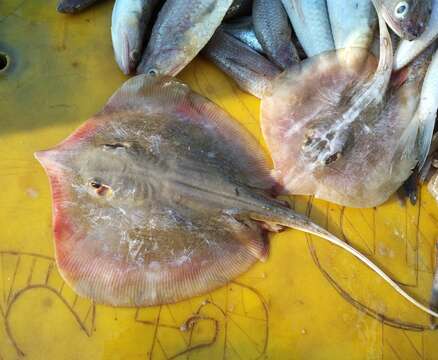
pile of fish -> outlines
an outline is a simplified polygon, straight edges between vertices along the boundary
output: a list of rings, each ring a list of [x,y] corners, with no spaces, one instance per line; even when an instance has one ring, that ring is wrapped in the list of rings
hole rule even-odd
[[[98,302],[120,306],[143,306],[171,303],[204,293],[223,285],[246,270],[257,260],[265,260],[269,252],[267,233],[291,227],[319,236],[344,249],[366,264],[413,304],[435,317],[438,313],[417,302],[371,261],[355,249],[274,198],[281,193],[310,195],[346,206],[373,207],[383,203],[403,185],[414,201],[417,182],[427,181],[431,169],[437,166],[438,136],[434,132],[438,101],[438,56],[435,40],[438,36],[438,0],[358,0],[353,2],[342,0],[115,0],[112,18],[111,33],[116,62],[125,74],[141,74],[127,81],[110,99],[103,109],[57,147],[35,154],[49,176],[53,195],[55,240],[58,266],[65,279],[77,292]],[[271,170],[256,141],[215,104],[195,93],[174,77],[200,52],[236,81],[243,90],[261,98],[261,127],[274,163]],[[97,0],[61,0],[57,9],[62,12],[80,12]],[[428,182],[431,193],[438,198],[438,173]]]
[[[196,0],[188,2],[181,0],[116,0],[112,13],[111,33],[116,62],[124,73],[175,76],[200,52],[235,80],[243,90],[261,98],[261,126],[275,165],[273,174],[283,193],[310,195],[342,205],[354,207],[371,207],[380,205],[402,186],[415,204],[418,183],[430,179],[433,161],[426,162],[429,152],[438,104],[438,93],[435,88],[437,61],[432,62],[438,30],[438,5],[435,0],[411,1],[377,0],[346,1],[342,0],[303,1],[299,0]],[[79,12],[98,1],[90,0],[61,0],[57,7],[60,12]],[[438,193],[436,176],[429,183],[432,195]],[[391,35],[387,30],[385,23],[392,29]]]

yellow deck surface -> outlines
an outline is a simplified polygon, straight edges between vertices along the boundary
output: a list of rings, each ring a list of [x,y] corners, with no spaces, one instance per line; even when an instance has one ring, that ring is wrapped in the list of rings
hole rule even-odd
[[[56,13],[54,1],[20,0],[2,0],[0,4],[0,50],[10,55],[10,67],[0,75],[0,359],[170,359],[438,359],[438,333],[405,323],[428,326],[429,318],[404,300],[373,273],[345,252],[315,237],[310,239],[300,232],[290,230],[272,237],[271,253],[267,262],[258,264],[234,282],[210,294],[169,306],[137,309],[119,309],[95,305],[89,300],[77,297],[62,280],[56,268],[51,229],[51,201],[47,177],[33,156],[34,152],[55,145],[102,107],[108,98],[125,80],[114,61],[110,40],[111,1],[105,2],[75,17]],[[403,204],[396,196],[378,209],[352,210],[302,197],[294,199],[296,211],[308,212],[314,220],[344,238],[377,262],[409,291],[424,303],[428,302],[435,256],[435,243],[438,237],[438,206],[423,187],[418,205]],[[239,91],[231,81],[203,59],[197,59],[179,76],[197,91],[213,100],[241,122],[261,141],[258,114],[258,100]],[[192,324],[183,332],[180,327],[187,321]],[[337,283],[337,290],[327,279],[328,275]],[[385,316],[374,319],[374,311]]]

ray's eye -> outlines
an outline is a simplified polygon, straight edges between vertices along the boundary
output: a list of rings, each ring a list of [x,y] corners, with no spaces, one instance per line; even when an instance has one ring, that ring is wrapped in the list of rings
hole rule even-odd
[[[404,1],[400,1],[396,6],[394,12],[395,17],[398,19],[405,19],[408,15],[410,8],[408,2]]]
[[[103,186],[100,182],[96,181],[91,181],[90,184],[94,189],[99,189]]]
[[[107,196],[111,194],[111,190],[110,186],[104,184],[100,181],[95,179],[91,180],[90,180],[89,184],[94,190],[95,194],[102,197],[103,196]]]

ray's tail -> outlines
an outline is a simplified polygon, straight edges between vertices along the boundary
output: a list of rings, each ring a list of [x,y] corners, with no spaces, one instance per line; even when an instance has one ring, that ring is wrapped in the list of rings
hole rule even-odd
[[[309,219],[286,208],[275,207],[275,209],[269,209],[270,214],[265,216],[258,214],[253,214],[253,218],[256,220],[264,221],[281,225],[289,228],[293,228],[311,234],[315,235],[326,240],[335,245],[340,247],[357,258],[375,272],[403,297],[418,308],[430,315],[438,319],[438,313],[424,305],[410,295],[398,284],[378,266],[367,257],[359,251],[320,226],[314,223]]]

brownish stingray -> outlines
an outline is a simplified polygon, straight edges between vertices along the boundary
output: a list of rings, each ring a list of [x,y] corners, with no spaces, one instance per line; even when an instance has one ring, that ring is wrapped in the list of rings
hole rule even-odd
[[[379,16],[381,40],[379,65],[374,73],[374,57],[363,50],[352,48],[324,54],[307,60],[283,73],[274,80],[270,90],[262,97],[261,112],[263,134],[273,157],[276,177],[287,193],[311,195],[349,207],[371,207],[381,205],[396,191],[411,174],[419,159],[419,153],[415,143],[420,122],[415,115],[419,103],[423,80],[433,52],[433,48],[414,62],[393,84],[401,81],[400,87],[389,86],[392,66],[392,54],[391,41],[383,19]]]
[[[88,121],[56,148],[35,154],[49,175],[52,189],[55,245],[57,263],[63,277],[79,294],[92,298],[95,302],[121,306],[144,306],[172,303],[213,290],[249,269],[258,260],[264,260],[268,253],[266,230],[276,230],[282,226],[292,227],[320,236],[345,249],[364,262],[407,299],[433,316],[438,315],[412,298],[381,270],[361,253],[304,217],[294,212],[270,196],[273,183],[266,160],[257,142],[241,127],[213,103],[191,91],[187,86],[172,78],[155,78],[141,75],[127,81],[123,87],[113,95],[102,111]]]

